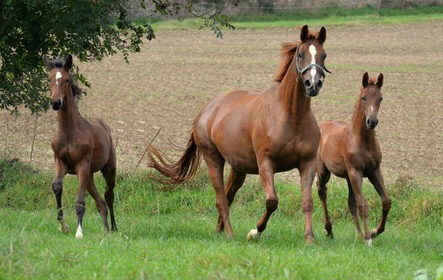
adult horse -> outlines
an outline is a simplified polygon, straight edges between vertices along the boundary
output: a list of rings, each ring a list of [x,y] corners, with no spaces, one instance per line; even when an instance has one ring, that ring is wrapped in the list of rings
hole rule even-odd
[[[216,195],[216,203],[219,214],[219,219],[216,232],[226,229],[227,236],[233,236],[229,215],[229,207],[236,193],[243,183],[247,174],[259,174],[266,197],[266,210],[256,227],[248,233],[248,239],[258,239],[264,230],[271,215],[277,209],[278,199],[274,184],[274,173],[298,168],[301,176],[302,206],[305,216],[305,242],[313,242],[312,217],[313,206],[311,189],[316,167],[316,154],[320,138],[320,131],[310,106],[311,98],[318,94],[325,77],[324,62],[326,55],[323,45],[326,38],[326,30],[323,26],[317,34],[311,33],[306,25],[301,29],[300,42],[284,43],[282,51],[282,62],[274,81],[279,82],[263,93],[258,91],[241,89],[219,94],[210,100],[196,117],[187,147],[182,157],[174,164],[155,148],[151,146],[148,154],[151,166],[167,177],[168,183],[180,183],[189,179],[196,173],[201,154],[205,159]],[[224,165],[226,161],[230,164],[231,170],[227,184],[224,189],[223,174]]]
[[[53,191],[56,197],[58,213],[57,217],[60,223],[60,230],[64,233],[69,233],[69,228],[64,219],[61,200],[63,188],[61,184],[66,173],[78,175],[79,185],[76,203],[76,212],[78,219],[76,238],[83,238],[82,218],[85,212],[85,195],[86,189],[94,199],[98,210],[102,217],[105,230],[109,230],[107,219],[107,205],[110,211],[112,230],[117,230],[113,209],[116,166],[116,156],[112,141],[110,128],[102,120],[96,119],[87,120],[80,116],[75,101],[75,96],[81,93],[69,72],[72,65],[72,56],[68,55],[64,64],[59,58],[51,62],[47,57],[43,57],[44,62],[50,71],[51,107],[58,112],[58,128],[51,141],[55,162],[55,178],[52,184]],[[100,196],[94,184],[94,174],[94,173],[101,170],[106,182],[105,202]]]
[[[376,138],[374,130],[378,123],[378,113],[382,99],[381,88],[383,84],[383,74],[378,75],[377,83],[374,79],[369,79],[368,73],[364,73],[362,81],[362,88],[356,103],[351,123],[349,124],[341,121],[324,123],[320,127],[322,135],[317,155],[318,159],[317,178],[318,193],[325,211],[325,227],[328,236],[333,237],[332,227],[327,208],[327,189],[326,185],[332,173],[347,180],[349,194],[348,205],[359,235],[363,237],[357,215],[357,208],[363,222],[365,243],[370,246],[372,242],[372,238],[384,232],[386,220],[391,206],[391,200],[385,188],[382,174],[380,170],[380,165],[382,158],[380,147]],[[377,228],[369,232],[368,223],[368,207],[363,197],[361,188],[363,177],[367,177],[374,186],[382,201],[382,218]]]

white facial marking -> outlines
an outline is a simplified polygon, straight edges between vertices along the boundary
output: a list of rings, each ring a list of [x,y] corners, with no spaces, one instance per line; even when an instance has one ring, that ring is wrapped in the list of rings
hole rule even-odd
[[[256,241],[260,240],[261,234],[257,229],[251,229],[251,230],[247,235],[247,240],[249,241],[256,240]]]
[[[316,47],[314,45],[310,45],[309,47],[309,51],[311,55],[311,64],[316,64],[316,58],[315,58],[317,51],[316,52]],[[316,68],[317,67],[313,67],[310,69],[311,79],[311,84],[314,85],[315,83]]]
[[[82,228],[79,224],[76,232],[76,238],[83,238],[83,235]]]
[[[56,76],[56,85],[59,85],[59,80],[62,76],[62,73],[59,71],[57,71]]]
[[[374,111],[373,105],[371,105],[371,113],[375,112]]]

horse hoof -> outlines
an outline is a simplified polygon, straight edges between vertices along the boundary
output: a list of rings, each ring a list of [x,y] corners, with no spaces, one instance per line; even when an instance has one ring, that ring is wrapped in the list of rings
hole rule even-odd
[[[314,237],[310,236],[306,236],[308,237],[305,237],[305,241],[306,245],[312,245],[316,242],[314,242]]]
[[[332,230],[331,232],[327,232],[326,235],[328,237],[331,239],[335,238],[334,237],[333,232],[332,234]]]
[[[367,247],[371,247],[372,245],[372,239],[367,239],[369,240],[365,240],[365,244]]]
[[[260,240],[261,234],[257,229],[252,229],[247,235],[247,239],[248,243],[250,241],[258,241]]]
[[[75,238],[76,237],[78,239],[79,239],[83,238],[83,234],[81,226],[78,226],[76,234]]]
[[[65,234],[69,234],[69,227],[64,220],[62,220],[60,221],[60,225],[59,229],[61,233]]]

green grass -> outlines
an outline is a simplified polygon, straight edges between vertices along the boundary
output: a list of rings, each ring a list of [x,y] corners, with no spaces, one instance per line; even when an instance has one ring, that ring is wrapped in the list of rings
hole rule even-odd
[[[412,278],[417,270],[425,269],[430,277],[436,277],[438,268],[443,265],[443,192],[405,183],[387,187],[393,201],[386,232],[374,240],[372,248],[367,248],[356,235],[353,223],[347,208],[347,189],[340,180],[332,180],[329,190],[329,205],[334,224],[335,239],[330,240],[324,236],[322,208],[314,190],[314,228],[316,239],[315,245],[306,246],[304,242],[304,218],[301,210],[299,184],[276,183],[280,203],[259,243],[246,243],[246,233],[255,226],[264,209],[264,196],[260,186],[252,180],[239,191],[231,212],[231,220],[236,237],[232,239],[213,233],[218,215],[215,206],[214,193],[205,175],[200,175],[187,185],[172,191],[158,191],[158,186],[143,173],[132,175],[119,174],[117,182],[116,197],[116,214],[119,233],[104,234],[100,218],[90,197],[86,201],[87,211],[84,220],[84,240],[74,239],[76,219],[74,207],[77,180],[71,175],[64,180],[63,200],[66,218],[72,232],[68,235],[59,234],[56,218],[55,201],[51,188],[52,174],[36,171],[26,165],[16,162],[0,161],[0,279],[91,279],[177,278],[192,279],[223,278],[231,279],[258,278],[262,279],[277,278],[316,278],[339,279],[348,278],[397,279]],[[370,209],[370,225],[375,226],[381,211],[380,201],[372,187],[365,183],[364,190]],[[104,184],[102,178],[96,178],[97,185],[102,193]]]
[[[399,9],[382,9],[369,6],[361,8],[351,9],[339,7],[333,7],[314,9],[300,9],[289,12],[281,13],[268,13],[250,16],[246,15],[235,16],[230,19],[230,23],[239,29],[260,28],[271,28],[301,26],[305,24],[316,26],[331,26],[344,25],[367,24],[398,24],[412,22],[420,22],[432,20],[443,20],[443,6],[428,6]],[[172,20],[155,20],[150,21],[155,30],[181,29],[199,29],[202,25],[202,21],[198,19]]]

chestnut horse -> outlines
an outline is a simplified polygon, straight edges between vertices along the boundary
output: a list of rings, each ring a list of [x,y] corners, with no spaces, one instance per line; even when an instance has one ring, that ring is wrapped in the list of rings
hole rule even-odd
[[[316,169],[316,154],[320,138],[320,130],[310,106],[311,98],[318,94],[325,77],[324,61],[327,56],[323,47],[326,37],[326,30],[323,26],[318,34],[310,33],[307,26],[303,26],[300,37],[302,42],[284,43],[282,53],[282,63],[275,79],[278,83],[263,93],[258,91],[241,89],[219,94],[210,100],[196,117],[186,150],[178,162],[172,163],[161,153],[151,145],[148,154],[151,166],[168,178],[167,182],[177,184],[188,180],[196,173],[201,155],[205,158],[216,195],[216,203],[219,214],[219,219],[216,229],[217,233],[225,229],[227,236],[233,236],[229,215],[229,207],[233,201],[236,193],[243,183],[247,174],[259,174],[266,197],[266,210],[256,227],[248,233],[248,239],[258,239],[264,230],[271,215],[277,209],[278,199],[274,184],[274,173],[298,168],[301,176],[302,208],[305,214],[305,234],[306,242],[313,242],[312,217],[313,206],[311,189]],[[231,170],[226,187],[224,187],[223,176],[224,165],[226,161],[230,164]]]
[[[69,71],[72,66],[72,56],[68,55],[64,64],[59,58],[51,62],[47,57],[43,57],[44,62],[50,71],[51,107],[58,112],[58,129],[51,141],[51,145],[54,152],[55,166],[55,178],[52,184],[53,191],[56,197],[58,213],[57,217],[60,223],[60,230],[64,233],[69,233],[69,228],[64,219],[61,200],[63,188],[61,184],[66,173],[78,175],[79,185],[76,203],[76,211],[78,219],[76,238],[83,238],[82,218],[85,212],[85,195],[86,189],[94,199],[98,210],[102,217],[105,230],[109,231],[107,219],[107,205],[110,211],[112,230],[117,230],[113,209],[116,166],[116,156],[112,141],[110,128],[102,120],[96,119],[87,120],[80,116],[75,101],[75,96],[82,92],[75,83]],[[105,202],[100,196],[94,184],[94,174],[94,173],[101,170],[106,182]]]
[[[384,232],[386,220],[391,206],[391,200],[385,188],[380,166],[382,156],[379,144],[375,136],[374,130],[378,123],[377,116],[382,99],[381,88],[383,84],[383,74],[378,75],[377,83],[374,79],[369,79],[368,73],[364,73],[362,81],[362,88],[356,104],[351,124],[340,121],[323,123],[320,127],[322,135],[317,156],[318,160],[317,175],[317,181],[318,193],[324,209],[325,217],[325,227],[328,236],[333,237],[332,224],[328,215],[326,185],[332,173],[347,180],[349,192],[348,205],[356,226],[359,235],[363,237],[357,215],[357,208],[363,221],[365,242],[369,247],[372,243],[372,238]],[[368,177],[381,198],[382,204],[382,219],[376,230],[368,231],[368,207],[362,195],[362,177]]]

